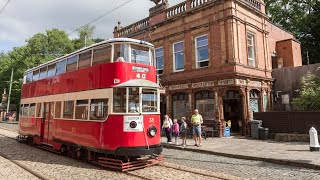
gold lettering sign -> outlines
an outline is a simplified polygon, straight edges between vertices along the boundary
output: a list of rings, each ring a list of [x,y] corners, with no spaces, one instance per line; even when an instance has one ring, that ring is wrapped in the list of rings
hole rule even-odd
[[[251,81],[250,84],[250,86],[255,87],[261,87],[262,85],[262,83],[258,81]]]
[[[219,80],[218,83],[219,86],[232,85],[234,85],[234,79],[227,79],[225,80]]]
[[[189,87],[189,85],[187,84],[182,84],[180,85],[175,85],[169,86],[169,89],[172,90],[188,89]]]

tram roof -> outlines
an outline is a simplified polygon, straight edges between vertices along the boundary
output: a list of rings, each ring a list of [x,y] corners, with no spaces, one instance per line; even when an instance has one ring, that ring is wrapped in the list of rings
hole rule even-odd
[[[57,62],[62,59],[64,59],[68,57],[79,53],[101,45],[112,43],[122,42],[126,42],[140,44],[148,46],[154,47],[154,45],[148,42],[141,40],[134,39],[130,38],[110,38],[110,39],[97,43],[87,47],[82,48],[73,52],[62,56],[54,59],[52,60],[35,67],[32,68],[25,71],[25,73],[32,71],[36,69],[41,68],[44,66],[49,65],[55,62]]]

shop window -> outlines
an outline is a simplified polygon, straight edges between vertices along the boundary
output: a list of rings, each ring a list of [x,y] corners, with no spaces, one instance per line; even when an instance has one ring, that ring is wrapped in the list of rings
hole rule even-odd
[[[248,65],[254,67],[256,66],[255,59],[255,36],[253,34],[249,33],[247,34],[247,38],[248,54]]]
[[[126,88],[114,88],[113,95],[113,112],[118,113],[125,113],[126,111]]]
[[[53,65],[49,65],[48,68],[48,72],[47,77],[50,77],[55,76],[56,68],[56,64],[51,64]]]
[[[195,105],[196,109],[198,109],[200,114],[201,114],[204,120],[214,120],[215,104],[214,97],[214,93],[211,91],[200,91],[195,94]]]
[[[112,46],[108,45],[110,46],[102,47],[100,47],[93,50],[93,60],[92,65],[95,65],[108,62],[111,62],[111,58]]]
[[[55,103],[55,118],[61,118],[61,114],[62,102],[60,101],[56,102]]]
[[[67,61],[65,60],[61,61],[57,63],[56,71],[56,75],[58,75],[62,74],[66,72],[66,65]]]
[[[35,117],[36,109],[36,104],[34,103],[32,104],[30,104],[29,109],[29,117]]]
[[[174,71],[183,71],[185,67],[183,66],[185,66],[184,61],[184,43],[182,42],[178,42],[173,45],[174,59]]]
[[[47,67],[44,67],[40,69],[40,73],[39,80],[43,79],[47,77]]]
[[[77,68],[78,56],[75,56],[71,57],[67,59],[66,72],[70,72],[76,70]]]
[[[42,117],[43,108],[42,103],[37,103],[36,113],[36,117]]]
[[[81,68],[89,67],[91,64],[92,51],[88,51],[86,52],[85,52],[79,55],[78,69],[83,69]]]
[[[108,99],[93,99],[91,100],[90,109],[90,120],[106,120],[106,119],[108,115]]]
[[[250,112],[259,112],[259,91],[255,90],[251,90],[250,93]]]
[[[39,80],[39,70],[35,70],[34,72],[33,70],[33,76],[32,81],[36,81]]]
[[[88,100],[77,100],[76,103],[75,115],[75,119],[79,119],[86,120],[88,119]]]
[[[74,109],[74,101],[64,101],[63,112],[63,118],[68,119],[73,119]]]
[[[208,35],[204,35],[196,38],[196,58],[197,68],[209,67],[209,56],[208,39]]]
[[[173,102],[173,118],[181,119],[179,118],[183,117],[187,117],[188,115],[189,107],[188,94],[186,93],[177,93],[172,96]]]
[[[142,112],[157,112],[158,110],[158,106],[157,101],[158,99],[157,94],[157,90],[153,90],[143,89],[142,92]]]
[[[164,60],[163,55],[163,47],[159,48],[158,47],[155,51],[156,55],[156,66],[157,74],[162,74],[163,72],[164,63],[163,65],[164,62],[162,61]]]

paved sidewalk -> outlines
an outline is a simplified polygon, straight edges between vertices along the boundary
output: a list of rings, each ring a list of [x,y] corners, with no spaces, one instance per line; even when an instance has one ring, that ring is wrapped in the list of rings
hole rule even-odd
[[[207,138],[207,140],[203,140],[202,147],[195,147],[193,139],[187,139],[187,147],[178,146],[171,144],[166,143],[166,139],[164,136],[162,139],[162,143],[164,147],[184,150],[210,154],[218,155],[243,159],[253,160],[257,160],[280,164],[283,164],[301,167],[316,169],[320,170],[320,152],[309,152],[309,143],[297,142],[279,142],[268,140],[269,141],[254,140],[249,138],[241,137],[219,138]],[[179,139],[179,143],[181,143],[181,139]]]

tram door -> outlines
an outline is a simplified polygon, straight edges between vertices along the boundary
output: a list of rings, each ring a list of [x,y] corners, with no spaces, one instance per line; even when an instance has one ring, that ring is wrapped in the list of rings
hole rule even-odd
[[[54,103],[52,102],[48,102],[50,103],[44,103],[44,117],[42,125],[42,130],[43,134],[42,143],[48,143],[53,140],[52,139],[53,121],[53,111]]]

